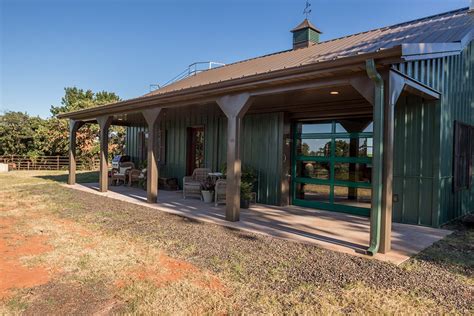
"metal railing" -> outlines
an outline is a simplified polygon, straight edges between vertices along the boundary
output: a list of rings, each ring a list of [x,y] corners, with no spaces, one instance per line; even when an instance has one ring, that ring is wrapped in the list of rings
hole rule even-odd
[[[155,84],[151,84],[150,87],[150,91],[155,90],[157,90],[152,88],[156,88],[159,89],[173,83],[194,75],[203,71],[208,70],[215,68],[217,68],[226,65],[223,63],[216,62],[210,61],[206,61],[208,62],[196,62],[192,64],[189,65],[188,68],[183,71],[179,74],[168,81],[162,85]]]
[[[0,163],[8,164],[11,170],[67,170],[69,163],[69,158],[66,156],[40,156],[32,157],[16,155],[4,155],[0,157]],[[90,158],[78,158],[76,162],[76,166],[78,170],[95,170],[99,168],[99,163],[100,161],[98,157],[94,157]]]

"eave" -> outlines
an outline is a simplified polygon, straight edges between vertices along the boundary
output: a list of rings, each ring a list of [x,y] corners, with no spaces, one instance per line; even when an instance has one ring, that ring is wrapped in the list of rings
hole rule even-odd
[[[155,95],[140,97],[98,107],[60,114],[58,118],[67,118],[77,120],[92,120],[100,116],[134,112],[151,107],[171,107],[212,102],[220,96],[242,92],[261,93],[266,89],[273,89],[305,81],[336,76],[342,74],[349,74],[365,70],[365,60],[373,58],[381,65],[388,65],[402,61],[402,53],[401,46],[375,52],[346,57],[274,71],[229,80]]]

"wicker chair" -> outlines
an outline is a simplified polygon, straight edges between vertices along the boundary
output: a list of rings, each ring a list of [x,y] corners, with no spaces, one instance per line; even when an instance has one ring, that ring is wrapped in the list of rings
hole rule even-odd
[[[218,206],[219,203],[226,203],[226,180],[224,179],[220,179],[216,181],[215,188],[215,199],[214,197],[215,202],[215,206]]]
[[[197,196],[202,199],[201,188],[202,182],[206,180],[211,170],[207,168],[196,168],[193,172],[192,176],[185,176],[183,179],[183,197],[185,200],[187,196]]]
[[[137,169],[131,169],[128,175],[129,183],[130,188],[134,182],[136,182],[140,183],[140,181],[145,181],[146,179],[146,174],[147,170],[146,168],[141,170]]]
[[[118,185],[121,180],[125,184],[126,184],[128,176],[130,170],[134,169],[135,166],[133,162],[123,162],[125,163],[121,163],[118,170],[114,169],[112,169],[111,176],[111,183],[113,184],[115,180],[115,185]]]

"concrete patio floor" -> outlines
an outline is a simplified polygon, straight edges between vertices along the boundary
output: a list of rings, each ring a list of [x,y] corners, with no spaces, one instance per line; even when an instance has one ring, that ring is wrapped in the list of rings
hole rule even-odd
[[[109,186],[109,191],[104,193],[98,191],[98,183],[65,185],[67,187],[120,200],[177,215],[260,234],[263,234],[294,241],[315,244],[323,248],[360,256],[391,262],[398,265],[435,242],[450,234],[452,231],[412,225],[393,223],[392,236],[392,251],[386,254],[378,254],[372,257],[365,254],[369,239],[369,222],[368,218],[346,214],[293,206],[281,207],[259,204],[251,205],[250,209],[246,210],[242,209],[239,223],[225,221],[225,205],[217,207],[213,204],[207,204],[196,198],[183,199],[181,191],[168,191],[160,190],[157,204],[146,203],[146,190],[124,186]]]

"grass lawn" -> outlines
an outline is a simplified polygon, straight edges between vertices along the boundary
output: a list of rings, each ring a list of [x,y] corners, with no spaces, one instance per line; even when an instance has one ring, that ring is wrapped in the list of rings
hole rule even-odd
[[[326,250],[317,247],[234,230],[183,218],[136,205],[66,188],[59,184],[67,179],[65,172],[12,172],[0,175],[0,314],[55,314],[128,313],[203,314],[243,313],[247,314],[316,313],[445,313],[472,314],[474,291],[474,230],[455,225],[456,232],[400,266]],[[78,182],[97,181],[97,173],[78,174]]]

